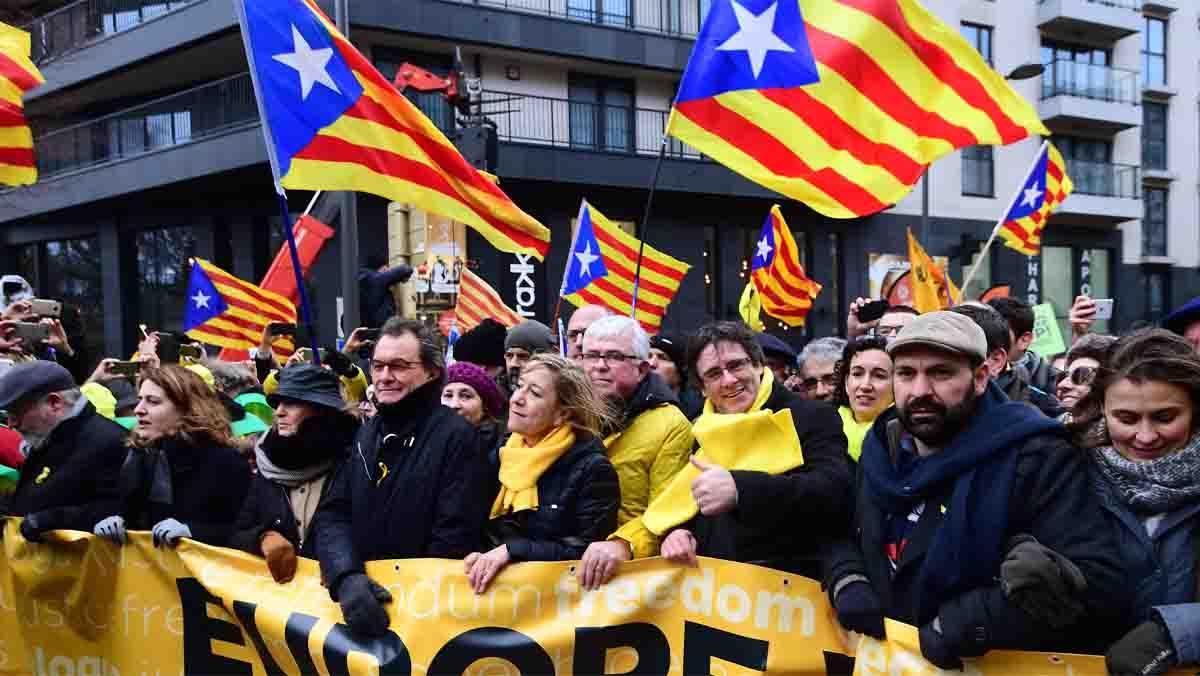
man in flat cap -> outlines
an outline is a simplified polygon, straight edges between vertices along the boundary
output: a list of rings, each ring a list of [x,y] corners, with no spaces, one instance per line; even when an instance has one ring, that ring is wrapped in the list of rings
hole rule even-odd
[[[17,486],[3,511],[7,515],[24,517],[20,531],[27,540],[38,541],[46,531],[64,529],[91,531],[95,523],[120,509],[117,480],[126,452],[124,442],[125,430],[101,415],[82,393],[67,370],[54,362],[39,360],[17,365],[0,377],[0,409],[7,411],[11,427],[24,437],[22,451],[26,457]]]
[[[963,668],[959,658],[978,656],[991,649],[1081,651],[1079,642],[1095,637],[1100,622],[1123,608],[1122,580],[1114,540],[1087,480],[1086,456],[1071,445],[1061,425],[1024,404],[1010,401],[989,378],[987,341],[983,329],[964,314],[944,310],[915,317],[887,347],[894,363],[895,408],[879,416],[863,443],[850,538],[835,546],[827,562],[825,585],[844,628],[882,637],[885,617],[918,626],[922,654],[942,669]],[[1050,563],[1055,576],[1069,577],[1059,566],[1069,567],[1076,585],[1073,596],[1082,607],[1074,609],[998,581],[1011,562],[1027,559]],[[1054,618],[1041,612],[1052,606]]]

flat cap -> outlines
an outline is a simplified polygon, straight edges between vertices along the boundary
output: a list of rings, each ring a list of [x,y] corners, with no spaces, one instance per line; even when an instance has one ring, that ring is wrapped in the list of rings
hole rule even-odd
[[[16,365],[0,378],[0,409],[8,409],[14,404],[24,399],[41,396],[53,392],[73,389],[77,387],[73,377],[65,368],[54,362],[43,360],[37,360]]]
[[[903,327],[895,339],[888,344],[887,350],[889,354],[894,356],[899,350],[914,346],[924,346],[960,354],[981,361],[987,357],[987,342],[983,329],[968,316],[953,311],[938,311],[917,316]]]

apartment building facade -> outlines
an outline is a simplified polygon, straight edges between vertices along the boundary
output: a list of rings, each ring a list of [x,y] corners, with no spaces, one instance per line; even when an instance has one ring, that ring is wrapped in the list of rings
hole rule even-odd
[[[242,48],[230,0],[82,0],[59,6],[35,5],[29,26],[47,82],[26,104],[35,128],[42,180],[36,187],[0,193],[0,265],[26,275],[40,292],[78,304],[101,352],[131,350],[138,324],[171,329],[181,321],[188,257],[203,256],[247,279],[259,279],[280,244],[279,218]],[[1198,64],[1196,8],[1181,0],[927,0],[931,10],[962,31],[1002,73],[1029,62],[1044,64],[1044,76],[1014,84],[1038,108],[1067,159],[1078,190],[1047,228],[1043,255],[1035,260],[995,246],[981,266],[979,288],[1006,282],[1021,296],[1054,303],[1062,315],[1078,291],[1119,298],[1112,329],[1151,319],[1200,291]],[[668,110],[708,0],[350,0],[351,39],[389,77],[405,62],[445,74],[458,47],[469,75],[478,79],[498,140],[492,168],[511,197],[551,229],[554,245],[544,264],[501,254],[473,235],[467,237],[467,259],[519,309],[544,321],[553,314],[574,218],[583,197],[616,220],[639,221]],[[929,221],[922,223],[921,190],[882,214],[849,221],[830,220],[746,181],[674,141],[668,142],[647,240],[693,266],[665,320],[666,330],[684,331],[708,319],[734,317],[754,240],[771,203],[782,203],[811,275],[825,285],[804,331],[770,328],[793,342],[842,330],[847,301],[869,292],[872,261],[904,252],[904,227],[913,227],[933,255],[947,256],[952,275],[961,279],[1027,169],[1038,143],[1030,140],[1004,148],[971,148],[938,161],[929,171]],[[340,295],[336,235],[316,262],[311,285],[318,318],[330,343]],[[388,203],[362,194],[357,199],[361,253],[388,249]],[[453,138],[462,125],[438,96],[415,94],[416,103]],[[302,212],[309,194],[291,195],[293,212]]]

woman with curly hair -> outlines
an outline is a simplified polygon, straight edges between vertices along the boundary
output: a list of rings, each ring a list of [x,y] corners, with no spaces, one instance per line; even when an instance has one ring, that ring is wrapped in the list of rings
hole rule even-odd
[[[848,341],[836,371],[837,384],[832,399],[842,419],[848,454],[857,462],[862,450],[863,441],[877,417],[894,403],[892,384],[893,362],[886,350],[887,338],[868,336]]]
[[[467,555],[465,569],[475,593],[483,593],[491,581],[508,563],[523,561],[555,561],[579,559],[591,542],[603,540],[616,529],[620,490],[617,476],[599,436],[607,413],[582,368],[559,356],[545,353],[534,356],[521,370],[510,400],[508,428],[512,433],[505,444],[489,453],[494,484],[493,506],[485,534],[490,550]]]
[[[104,519],[95,526],[95,533],[121,545],[126,542],[126,530],[151,530],[155,546],[174,546],[184,537],[219,546],[226,546],[251,482],[250,466],[234,448],[228,413],[212,389],[196,373],[175,364],[161,367],[143,369],[139,380],[138,403],[134,412],[138,422],[130,435],[130,449],[120,472],[119,487],[123,506],[121,512]]]

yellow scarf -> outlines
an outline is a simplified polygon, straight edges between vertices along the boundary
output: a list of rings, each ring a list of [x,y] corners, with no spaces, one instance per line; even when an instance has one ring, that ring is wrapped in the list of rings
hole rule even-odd
[[[855,419],[852,409],[847,406],[840,406],[838,411],[843,423],[843,430],[848,442],[847,446],[848,454],[857,462],[861,454],[865,438],[872,427],[874,420],[860,422]]]
[[[729,470],[746,470],[779,474],[803,465],[803,456],[790,410],[768,411],[762,408],[772,392],[774,378],[770,370],[766,368],[756,397],[748,412],[736,414],[718,414],[710,401],[706,401],[703,412],[693,425],[693,433],[701,447],[694,456],[705,462],[716,464]],[[693,482],[702,472],[690,463],[679,471],[659,496],[650,504],[640,520],[634,518],[619,530],[614,536],[628,541],[640,527],[660,536],[669,530],[694,518],[700,512],[690,490]]]
[[[501,486],[492,508],[490,518],[495,518],[510,513],[538,507],[537,480],[559,458],[570,449],[577,439],[571,425],[561,425],[550,432],[533,447],[526,446],[524,438],[519,434],[514,433],[499,451],[500,461],[499,478]]]

